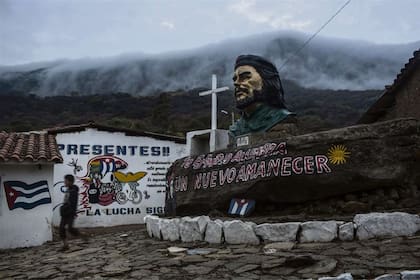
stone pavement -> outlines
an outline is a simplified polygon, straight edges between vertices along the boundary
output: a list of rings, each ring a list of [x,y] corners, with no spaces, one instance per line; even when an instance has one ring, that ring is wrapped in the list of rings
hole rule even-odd
[[[103,230],[92,233],[88,244],[79,239],[70,240],[71,249],[65,253],[57,252],[61,245],[60,242],[53,242],[37,247],[0,251],[0,279],[157,279],[291,279],[317,278],[324,276],[334,276],[346,272],[352,273],[354,279],[370,279],[386,273],[395,273],[405,270],[420,269],[420,235],[411,237],[364,241],[296,244],[290,243],[273,243],[269,245],[248,246],[244,245],[209,245],[205,243],[189,244],[154,240],[149,238],[144,226],[136,226],[131,228],[121,227],[111,231]],[[170,254],[167,248],[173,246],[185,247],[193,250]]]

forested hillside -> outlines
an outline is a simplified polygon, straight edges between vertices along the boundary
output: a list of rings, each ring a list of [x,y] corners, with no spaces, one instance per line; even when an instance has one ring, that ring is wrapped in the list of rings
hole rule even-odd
[[[199,89],[189,91],[166,92],[155,96],[135,96],[125,93],[86,95],[75,93],[68,96],[60,96],[40,97],[36,95],[17,92],[0,93],[0,130],[17,131],[36,130],[61,125],[82,123],[93,121],[105,124],[162,133],[184,136],[186,131],[206,128],[210,127],[210,97],[198,97]],[[304,131],[313,131],[353,124],[357,121],[360,116],[380,95],[380,91],[373,90],[369,91],[328,90],[308,89],[302,88],[290,81],[285,81],[286,101],[290,109],[298,114],[300,124]],[[234,111],[232,92],[227,92],[219,95],[219,109],[230,112]],[[227,129],[231,120],[231,116],[219,113],[219,127]]]

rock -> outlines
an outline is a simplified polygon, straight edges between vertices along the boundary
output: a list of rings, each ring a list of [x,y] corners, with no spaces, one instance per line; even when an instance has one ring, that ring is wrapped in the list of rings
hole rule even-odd
[[[202,265],[208,267],[215,268],[223,265],[225,263],[221,260],[210,260],[208,261],[207,261],[201,264]]]
[[[200,216],[192,218],[192,220],[197,221],[199,226],[199,229],[202,235],[205,233],[206,228],[207,224],[210,220],[211,219],[207,216]]]
[[[337,260],[329,258],[325,259],[324,259],[313,265],[305,268],[298,271],[301,274],[306,274],[310,273],[317,274],[321,274],[328,273],[332,271],[336,268],[337,262]]]
[[[416,180],[416,171],[420,166],[420,162],[416,160],[420,139],[419,131],[420,121],[413,119],[397,119],[365,125],[357,125],[313,133],[284,137],[268,133],[248,136],[250,145],[237,148],[231,147],[222,151],[191,156],[179,159],[172,164],[170,177],[173,181],[177,195],[177,214],[182,215],[208,213],[213,209],[226,209],[227,198],[240,197],[253,199],[260,205],[279,203],[289,204],[294,203],[305,203],[310,201],[327,199],[333,197],[394,187],[405,181]],[[350,154],[343,158],[343,164],[333,164],[328,158],[328,151],[340,144]],[[367,209],[369,205],[357,203],[358,199],[347,201],[344,208],[348,212]],[[298,168],[292,168],[291,161],[305,157],[309,167],[301,170],[302,162],[298,160]],[[326,203],[321,207],[330,213],[330,203]],[[315,157],[310,155],[318,155],[318,167]],[[404,140],[404,145],[399,144],[400,140]],[[382,195],[382,191],[374,196]],[[355,196],[348,196],[349,200]],[[255,137],[261,137],[256,141]]]
[[[404,280],[420,280],[420,270],[417,270],[413,271],[403,271],[399,274],[401,274],[401,279]]]
[[[189,265],[183,268],[183,269],[189,273],[187,274],[193,274],[204,275],[209,273],[212,269],[211,267],[199,266],[193,265]]]
[[[399,274],[386,274],[375,278],[374,280],[401,280],[401,278]]]
[[[231,246],[233,254],[257,254],[260,252],[260,248],[258,247],[252,246],[252,247],[245,245],[238,245],[240,246],[235,246],[237,248],[232,248],[233,246]]]
[[[189,249],[185,248],[179,247],[170,247],[166,249],[168,250],[168,252],[172,254],[177,254],[185,252]]]
[[[348,268],[345,270],[349,272],[347,273],[351,273],[356,279],[366,279],[371,273],[369,269],[361,268]]]
[[[249,264],[242,266],[234,270],[235,273],[239,274],[249,271],[257,269],[259,266],[260,265],[252,264]]]
[[[208,221],[205,233],[205,238],[204,240],[209,243],[215,244],[219,244],[222,243],[223,239],[223,223],[221,220],[217,220],[213,221],[212,220]]]
[[[154,218],[156,219],[151,219],[151,229],[153,237],[158,239],[162,239],[161,233],[160,230],[160,218]]]
[[[383,189],[379,189],[375,191],[375,195],[378,197],[382,198],[385,197],[385,194]]]
[[[372,238],[384,237],[407,236],[411,236],[415,234],[420,228],[420,219],[418,215],[411,214],[399,212],[394,212],[392,213],[379,213],[359,214],[354,217],[354,222],[357,226],[356,235],[359,240],[364,240]]]
[[[160,229],[162,237],[163,240],[174,241],[175,241],[179,240],[180,236],[179,231],[179,227],[180,219],[174,218],[176,219],[160,219]]]
[[[304,243],[307,242],[329,242],[337,238],[337,223],[334,221],[313,221],[307,222],[301,224],[300,242]]]
[[[343,212],[348,213],[358,213],[365,212],[369,210],[369,205],[365,203],[357,201],[348,201],[343,204],[342,207]]]
[[[255,227],[255,231],[256,235],[260,236],[264,241],[277,242],[292,242],[296,241],[297,233],[299,229],[300,223],[294,222],[290,222],[288,223],[279,223],[269,224],[267,223],[258,225]]]
[[[79,250],[69,253],[65,254],[64,257],[67,258],[71,259],[72,258],[81,258],[82,256],[85,257],[89,255],[90,255],[94,256],[96,252],[97,253],[100,252],[105,247],[92,247],[88,248]]]
[[[156,216],[148,215],[144,218],[146,225],[146,227],[147,231],[150,237],[154,237],[160,239],[161,239],[160,226],[160,218]]]
[[[196,249],[191,249],[187,250],[187,254],[190,255],[206,255],[216,252],[214,251],[218,251],[216,249],[208,248],[194,248]]]
[[[179,229],[180,235],[182,242],[188,242],[201,241],[203,240],[203,236],[201,232],[198,219],[196,219],[188,217],[183,217],[180,222],[179,225]]]
[[[131,271],[130,276],[136,279],[140,279],[144,277],[148,276],[152,273],[150,271],[142,269],[139,270]]]
[[[340,276],[334,277],[323,277],[317,279],[319,280],[353,280],[353,278],[351,274],[349,273],[345,273],[343,274],[338,275]]]
[[[28,278],[31,279],[50,279],[55,275],[61,273],[56,269],[49,269],[38,273],[36,275],[32,275]]]
[[[117,276],[122,275],[131,271],[131,267],[125,266],[127,265],[121,265],[123,264],[116,262],[118,263],[112,263],[107,265],[102,268],[104,272],[100,274],[103,276]]]
[[[276,258],[274,259],[270,259],[265,261],[261,263],[261,268],[264,269],[269,269],[280,266],[284,264],[286,259],[284,258]]]
[[[348,194],[344,196],[345,201],[356,201],[358,199],[356,195],[352,194]]]
[[[152,219],[157,216],[147,215],[144,218],[144,222],[146,225],[146,229],[148,233],[149,237],[153,237],[152,231],[151,230],[150,223],[149,219]]]
[[[225,221],[223,224],[223,228],[225,240],[228,244],[249,244],[258,245],[260,242],[254,231],[255,224],[248,222],[244,222],[237,220],[231,221]]]
[[[395,200],[398,200],[399,199],[399,195],[397,190],[394,188],[392,188],[389,193],[390,197]]]
[[[349,223],[345,223],[339,226],[338,236],[340,241],[350,241],[354,239],[354,226],[353,222],[347,222]]]
[[[276,252],[279,251],[292,250],[295,245],[295,243],[293,242],[274,242],[276,243],[272,243],[265,245],[263,249],[264,253],[268,254],[272,253],[271,254]]]
[[[305,266],[309,266],[313,265],[317,262],[313,257],[312,255],[291,255],[287,256],[285,261],[284,266],[289,267],[297,268]]]
[[[200,255],[188,255],[184,257],[180,260],[184,263],[191,264],[205,262],[209,259],[207,259]]]

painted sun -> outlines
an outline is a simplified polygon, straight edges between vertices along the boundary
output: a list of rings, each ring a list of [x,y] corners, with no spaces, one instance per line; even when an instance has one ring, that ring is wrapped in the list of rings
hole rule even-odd
[[[329,148],[327,155],[329,159],[332,164],[337,165],[346,163],[347,160],[350,155],[350,153],[344,145],[334,145]]]

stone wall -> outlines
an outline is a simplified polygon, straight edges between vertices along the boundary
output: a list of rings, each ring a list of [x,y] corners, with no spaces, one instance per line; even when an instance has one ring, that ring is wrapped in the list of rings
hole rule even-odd
[[[353,221],[346,222],[342,221],[318,221],[256,224],[252,222],[246,222],[239,220],[222,221],[218,220],[212,220],[207,216],[187,217],[168,219],[151,216],[145,216],[145,222],[149,236],[163,240],[188,242],[205,241],[209,243],[219,244],[223,243],[232,244],[246,244],[257,245],[261,242],[267,243],[278,242],[285,243],[281,246],[293,246],[294,243],[329,242],[336,240],[349,241],[356,239],[361,240],[390,237],[405,236],[411,236],[420,231],[420,216],[401,212],[379,213],[359,214],[353,217]]]
[[[388,111],[379,121],[389,120],[397,118],[405,118],[409,117],[419,119],[420,121],[420,67],[410,75],[407,81],[401,84],[394,92],[395,100],[395,104],[390,108],[388,108]]]

